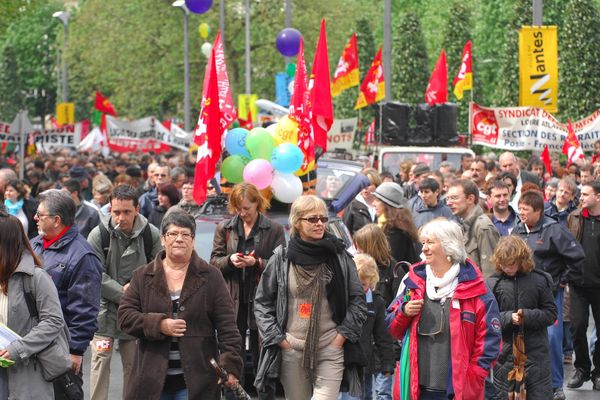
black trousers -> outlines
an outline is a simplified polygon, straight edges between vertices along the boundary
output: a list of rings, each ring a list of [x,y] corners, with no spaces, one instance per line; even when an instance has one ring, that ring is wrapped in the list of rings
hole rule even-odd
[[[570,290],[571,302],[570,306],[571,326],[571,332],[573,340],[573,347],[575,355],[574,368],[581,369],[588,374],[591,370],[593,361],[594,369],[592,372],[594,376],[600,375],[600,346],[596,345],[592,359],[590,361],[587,333],[589,321],[589,310],[591,306],[593,316],[597,330],[600,326],[600,287],[580,287],[571,285]]]

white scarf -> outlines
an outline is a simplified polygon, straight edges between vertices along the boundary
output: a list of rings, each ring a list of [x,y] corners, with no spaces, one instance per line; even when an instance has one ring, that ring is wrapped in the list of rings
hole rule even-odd
[[[435,277],[430,266],[426,264],[426,292],[429,299],[434,300],[439,300],[443,305],[447,298],[452,296],[458,284],[458,276],[460,269],[460,265],[456,262],[441,278]]]

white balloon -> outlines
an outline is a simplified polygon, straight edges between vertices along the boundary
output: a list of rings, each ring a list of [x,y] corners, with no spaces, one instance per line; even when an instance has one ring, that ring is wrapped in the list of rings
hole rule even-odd
[[[294,80],[291,80],[289,84],[288,85],[288,90],[291,96],[293,95],[294,91]]]
[[[284,203],[291,203],[303,193],[303,187],[300,178],[292,174],[283,174],[275,171],[271,185],[271,187],[274,195],[276,199]]]
[[[275,123],[273,123],[265,128],[271,135],[272,137],[273,135],[274,137],[277,124]]]
[[[212,50],[212,44],[208,42],[204,42],[201,47],[201,51],[204,56],[208,58],[209,57]]]

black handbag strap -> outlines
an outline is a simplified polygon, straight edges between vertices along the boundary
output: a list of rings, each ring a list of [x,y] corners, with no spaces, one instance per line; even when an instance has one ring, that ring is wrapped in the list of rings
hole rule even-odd
[[[28,309],[30,316],[36,320],[36,322],[39,322],[39,314],[37,309],[35,297],[32,290],[31,275],[25,274],[22,280],[23,290],[24,296]]]

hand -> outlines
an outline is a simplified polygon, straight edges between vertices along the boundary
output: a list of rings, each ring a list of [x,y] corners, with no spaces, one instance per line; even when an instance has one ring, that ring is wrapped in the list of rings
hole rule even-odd
[[[341,348],[343,347],[346,340],[346,338],[340,334],[338,333],[331,343],[331,345],[335,346],[336,347]]]
[[[251,267],[255,265],[256,263],[256,259],[253,255],[253,253],[251,253],[248,255],[239,257],[244,265],[244,267]]]
[[[78,375],[80,371],[82,363],[83,357],[78,355],[70,354],[70,358],[72,363],[72,367],[71,368],[74,374]]]
[[[235,253],[230,256],[231,263],[237,268],[243,268],[245,267],[245,263],[243,262],[243,258],[239,253]]]
[[[406,316],[413,317],[419,314],[421,311],[424,301],[423,299],[419,300],[412,300],[406,303],[403,308],[403,312]]]
[[[291,348],[291,344],[285,339],[278,343],[278,344],[281,349],[286,350]]]
[[[226,383],[225,381],[225,385],[230,388],[232,388],[235,384],[239,383],[238,379],[233,375],[232,374],[228,374],[228,379]]]
[[[183,337],[186,330],[186,321],[182,319],[175,319],[165,318],[160,323],[160,330],[164,335],[168,336],[177,337]]]
[[[10,360],[11,358],[9,353],[8,350],[4,349],[0,350],[0,357]]]
[[[524,318],[522,309],[519,309],[516,313],[512,313],[512,324],[515,325],[519,326],[523,324],[523,318]]]
[[[123,292],[125,292],[130,285],[130,283],[125,283],[127,284],[123,285]]]

